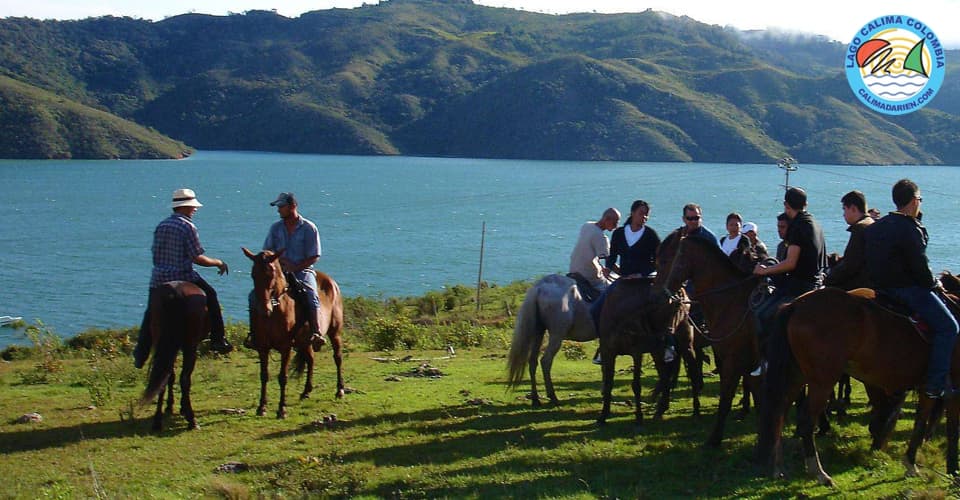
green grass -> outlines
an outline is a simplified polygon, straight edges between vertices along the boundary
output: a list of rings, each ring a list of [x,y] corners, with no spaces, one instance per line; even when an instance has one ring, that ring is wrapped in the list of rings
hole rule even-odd
[[[553,368],[562,405],[535,410],[524,397],[527,385],[514,392],[505,389],[505,349],[460,349],[454,358],[441,351],[348,352],[344,362],[347,385],[358,391],[334,400],[334,368],[326,348],[319,358],[312,399],[297,401],[302,381],[291,379],[287,420],[274,419],[278,390],[273,375],[269,386],[270,406],[266,417],[254,416],[259,387],[255,354],[242,349],[226,358],[201,358],[194,376],[193,401],[202,430],[190,432],[180,417],[168,419],[160,435],[149,432],[152,407],[134,409],[136,420],[130,420],[130,404],[143,388],[145,374],[133,369],[126,354],[94,349],[79,358],[64,360],[63,368],[43,384],[26,385],[24,374],[36,370],[36,359],[0,363],[0,470],[5,478],[0,497],[293,497],[307,496],[584,498],[589,497],[814,497],[838,495],[869,498],[942,498],[960,493],[944,478],[943,433],[921,450],[922,478],[906,479],[899,463],[909,433],[912,402],[908,406],[886,451],[870,452],[864,392],[858,384],[850,416],[819,442],[824,466],[839,486],[832,490],[817,485],[802,473],[797,442],[788,439],[785,452],[790,479],[768,480],[749,462],[755,440],[755,414],[743,422],[729,421],[724,448],[710,451],[701,447],[715,418],[718,379],[708,378],[703,417],[693,417],[685,378],[664,421],[647,420],[641,433],[634,433],[631,409],[621,403],[631,398],[627,374],[618,374],[613,417],[604,429],[594,425],[599,409],[599,370],[587,360],[559,358]],[[378,362],[373,357],[404,357],[425,358],[445,375],[436,379],[409,376],[422,361]],[[93,408],[90,386],[110,385],[110,395]],[[15,424],[11,421],[32,410],[44,416],[42,424]],[[250,466],[239,473],[218,473],[215,468],[233,460]],[[653,384],[653,369],[647,365],[643,382],[648,391]],[[315,424],[330,413],[338,416],[335,425]],[[231,407],[247,410],[243,416],[221,412]],[[384,380],[399,375],[399,383]]]

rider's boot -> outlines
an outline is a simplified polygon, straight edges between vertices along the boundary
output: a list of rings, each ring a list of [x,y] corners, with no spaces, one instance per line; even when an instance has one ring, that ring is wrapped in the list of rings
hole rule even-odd
[[[326,340],[323,336],[320,327],[322,323],[322,317],[320,308],[307,312],[307,317],[310,327],[311,334],[310,341],[314,351],[319,351],[322,346],[326,344]]]

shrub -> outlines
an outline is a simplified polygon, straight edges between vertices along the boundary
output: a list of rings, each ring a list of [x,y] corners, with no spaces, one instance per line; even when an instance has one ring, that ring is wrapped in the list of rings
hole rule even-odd
[[[566,341],[564,341],[562,345],[561,350],[565,358],[569,360],[583,360],[588,358],[583,348],[582,344]]]
[[[419,344],[420,328],[412,323],[409,319],[403,316],[390,318],[378,317],[366,321],[362,329],[362,335],[372,349],[384,351],[400,348],[413,348]]]
[[[60,337],[38,320],[35,325],[27,326],[25,334],[33,345],[33,351],[39,358],[33,370],[21,374],[22,382],[29,385],[48,383],[52,377],[63,371],[63,364],[60,351],[62,344]]]

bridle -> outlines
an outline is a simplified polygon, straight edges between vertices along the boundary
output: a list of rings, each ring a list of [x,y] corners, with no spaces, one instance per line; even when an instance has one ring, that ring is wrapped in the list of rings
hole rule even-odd
[[[682,301],[687,304],[691,304],[699,302],[702,298],[733,289],[737,288],[747,283],[758,280],[759,277],[751,274],[739,280],[721,285],[696,294],[684,300],[679,291],[673,295],[674,299]],[[751,311],[751,307],[745,307],[744,312],[735,328],[725,335],[718,337],[712,337],[700,328],[687,312],[686,321],[703,337],[709,341],[714,343],[718,343],[735,335],[742,329]],[[681,235],[676,254],[673,257],[669,273],[665,282],[665,287],[672,283],[672,279],[677,268],[683,266],[677,264],[684,252],[683,240],[687,237]]]

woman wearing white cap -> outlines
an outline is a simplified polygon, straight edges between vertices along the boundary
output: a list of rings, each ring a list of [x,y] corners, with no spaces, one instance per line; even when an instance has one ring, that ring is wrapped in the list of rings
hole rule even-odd
[[[206,293],[211,330],[211,348],[218,353],[228,353],[234,348],[225,339],[224,324],[221,310],[216,291],[193,269],[193,263],[205,267],[217,267],[220,275],[228,273],[228,266],[221,260],[206,256],[200,243],[198,231],[191,218],[202,205],[198,200],[193,190],[182,188],[173,192],[171,206],[173,213],[156,227],[152,246],[153,266],[150,284],[150,290],[170,281],[189,281],[200,287]],[[135,366],[139,368],[143,366],[150,352],[149,309],[145,314],[134,355]]]

